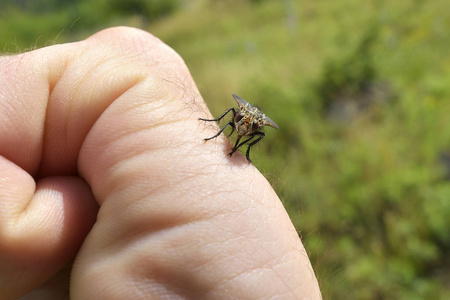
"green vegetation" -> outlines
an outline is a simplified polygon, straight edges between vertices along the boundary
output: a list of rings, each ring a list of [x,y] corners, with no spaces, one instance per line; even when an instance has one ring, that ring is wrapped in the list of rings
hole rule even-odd
[[[334,299],[450,299],[450,127],[447,122],[450,111],[450,13],[447,0],[421,1],[346,0],[338,1],[213,1],[209,0],[185,1],[133,1],[124,6],[120,1],[95,0],[68,1],[50,9],[8,5],[0,20],[0,35],[5,51],[12,52],[85,37],[101,28],[120,24],[141,27],[158,36],[183,56],[211,110],[215,116],[235,103],[230,94],[235,93],[261,107],[281,128],[277,131],[268,128],[266,139],[252,152],[252,159],[273,184],[295,223],[311,258],[325,298]]]

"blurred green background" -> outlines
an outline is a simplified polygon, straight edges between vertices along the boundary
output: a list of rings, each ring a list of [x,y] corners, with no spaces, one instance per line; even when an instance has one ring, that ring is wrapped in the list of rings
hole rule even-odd
[[[103,28],[118,25],[139,27],[153,33],[174,48],[184,58],[213,114],[218,115],[235,103],[230,94],[235,93],[262,108],[279,126],[279,131],[269,128],[265,139],[252,151],[252,159],[273,185],[289,212],[310,256],[325,299],[450,299],[450,127],[448,123],[450,112],[450,5],[448,0],[359,1],[355,0],[325,1],[287,0],[282,1],[144,0],[69,0],[14,1],[2,0],[0,16],[0,39],[3,52],[13,53],[84,38]]]

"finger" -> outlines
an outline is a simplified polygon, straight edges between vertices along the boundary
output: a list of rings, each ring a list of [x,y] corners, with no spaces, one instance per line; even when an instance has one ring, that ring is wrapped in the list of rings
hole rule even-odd
[[[202,111],[204,104],[182,60],[160,41],[143,32],[122,28],[102,32],[89,39],[106,47],[111,55],[110,64],[120,66],[115,60],[123,62],[123,68],[142,70],[142,78],[110,103],[89,131],[81,147],[78,162],[79,171],[90,185],[101,207],[97,222],[84,244],[77,258],[72,277],[72,297],[77,299],[212,298],[272,298],[281,295],[294,299],[320,297],[317,282],[301,242],[280,201],[264,177],[241,156],[230,159],[225,155],[231,146],[222,138],[204,144],[203,137],[211,135],[197,119],[205,115]],[[94,52],[91,60],[96,61]]]
[[[94,221],[96,208],[89,186],[84,181],[77,177],[68,176],[45,178],[36,183],[32,177],[18,166],[0,156],[0,283],[1,299],[15,299],[44,282],[66,264],[68,260],[72,259]]]
[[[112,60],[109,51],[99,50],[95,37],[85,42],[51,47],[12,57],[0,57],[1,72],[0,107],[0,154],[12,164],[4,171],[5,181],[16,185],[5,184],[3,187],[7,196],[1,198],[4,220],[22,219],[23,231],[13,229],[20,223],[12,221],[13,227],[0,230],[0,240],[5,242],[4,247],[0,247],[0,254],[3,258],[0,266],[6,275],[11,270],[28,274],[21,277],[12,271],[11,279],[2,282],[10,283],[4,295],[12,295],[20,290],[23,294],[30,288],[46,280],[59,269],[63,260],[67,261],[73,258],[74,249],[78,248],[82,239],[88,232],[86,228],[93,224],[97,210],[91,194],[85,194],[91,190],[84,184],[61,183],[60,176],[78,176],[77,165],[79,150],[87,133],[106,107],[121,94],[145,77],[149,64],[157,64],[156,60],[149,60],[144,68],[134,63],[134,68],[124,67],[120,69],[116,66],[123,66],[123,60]],[[55,181],[57,192],[59,187],[83,198],[77,200],[79,207],[57,205],[58,198],[53,199],[54,194],[47,195],[48,201],[39,201],[40,197],[33,197],[35,183],[33,179],[45,178],[46,182]],[[64,234],[64,238],[60,238],[53,251],[53,245],[44,243],[25,234],[34,231],[26,228],[36,226],[33,221]],[[35,249],[43,264],[38,267],[32,259],[19,260],[9,256],[12,253],[21,253],[20,249],[21,243],[27,243],[30,256]],[[74,213],[62,219],[50,218],[46,214],[40,215],[41,207],[52,206],[52,214],[59,215],[74,209]],[[8,169],[13,169],[20,173],[19,180],[8,180]],[[61,192],[63,202],[70,201],[70,195]],[[131,63],[135,60],[133,56],[127,56]],[[50,259],[62,257],[61,261]],[[28,206],[30,210],[20,210]],[[50,249],[43,250],[48,245]]]
[[[49,152],[45,141],[47,134],[54,127],[46,122],[49,96],[55,88],[65,66],[70,60],[72,53],[62,46],[55,46],[20,55],[0,57],[0,208],[0,288],[2,299],[14,299],[40,284],[56,273],[65,264],[72,259],[95,220],[97,209],[97,205],[86,182],[77,177],[77,172],[65,166],[53,172],[48,172],[50,163],[43,161],[43,154]],[[73,156],[71,163],[77,160],[77,156]]]

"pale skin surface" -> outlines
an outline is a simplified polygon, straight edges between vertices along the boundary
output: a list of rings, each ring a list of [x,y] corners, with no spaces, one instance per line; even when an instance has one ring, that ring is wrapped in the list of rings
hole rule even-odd
[[[253,165],[249,165],[241,154],[226,156],[232,145],[222,136],[205,143],[202,139],[215,134],[217,127],[198,121],[199,117],[212,118],[182,60],[174,51],[150,34],[131,28],[114,28],[100,32],[82,42],[53,46],[15,56],[0,56],[0,299],[14,299],[26,295],[23,299],[68,299],[70,281],[70,299],[321,299],[318,284],[305,250],[281,202],[267,181]]]

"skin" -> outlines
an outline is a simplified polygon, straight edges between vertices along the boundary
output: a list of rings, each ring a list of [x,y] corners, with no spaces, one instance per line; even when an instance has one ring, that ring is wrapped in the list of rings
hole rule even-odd
[[[81,42],[53,46],[15,56],[0,56],[0,299],[66,299],[97,299],[321,299],[318,284],[305,250],[280,200],[262,174],[241,155],[227,156],[232,147],[223,135],[205,144],[203,139],[216,133],[218,129],[197,119],[211,117],[183,61],[174,51],[152,35],[135,29],[121,27],[104,30]]]

